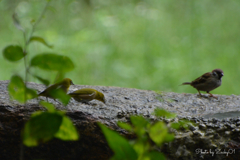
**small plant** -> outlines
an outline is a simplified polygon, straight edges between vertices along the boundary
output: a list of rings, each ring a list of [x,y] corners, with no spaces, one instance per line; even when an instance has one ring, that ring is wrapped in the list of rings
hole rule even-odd
[[[170,128],[178,129],[182,126],[187,128],[187,126],[191,124],[189,121],[183,121],[171,123],[169,127],[162,121],[151,122],[147,119],[141,116],[131,116],[130,118],[131,124],[123,122],[118,122],[118,126],[136,135],[137,138],[133,140],[128,140],[120,135],[116,132],[111,130],[104,125],[99,123],[99,125],[101,128],[111,149],[113,150],[115,154],[111,159],[114,160],[120,160],[124,159],[131,160],[162,160],[166,159],[163,153],[156,150],[156,148],[162,147],[163,143],[170,142],[174,140],[174,134],[169,132]],[[162,109],[156,109],[154,113],[157,117],[173,118],[177,115],[166,111]]]
[[[30,75],[36,78],[46,85],[49,85],[49,80],[41,77],[36,74],[31,73],[31,68],[37,67],[44,70],[57,72],[57,79],[62,79],[65,73],[70,71],[74,69],[74,65],[70,58],[66,56],[59,55],[55,53],[40,53],[32,58],[29,62],[28,59],[29,53],[28,49],[29,45],[33,42],[37,42],[42,44],[47,47],[52,48],[53,46],[48,44],[42,37],[36,36],[34,34],[36,27],[42,19],[45,12],[50,2],[51,1],[47,1],[46,5],[41,14],[39,18],[35,21],[31,21],[32,28],[29,34],[27,34],[26,30],[22,27],[20,21],[17,17],[16,13],[13,14],[13,20],[16,27],[18,29],[23,33],[24,41],[24,46],[16,45],[9,45],[5,47],[3,51],[3,55],[8,61],[13,62],[17,62],[23,59],[25,66],[25,79],[18,75],[13,75],[8,86],[9,95],[12,99],[16,100],[21,103],[26,105],[27,101],[34,98],[38,97],[36,90],[32,89],[27,86],[28,76]],[[79,137],[76,129],[71,121],[65,114],[63,111],[57,111],[53,104],[48,103],[42,100],[39,104],[47,109],[47,111],[38,111],[32,114],[30,120],[26,122],[25,126],[22,133],[23,143],[27,146],[37,146],[40,142],[44,142],[48,141],[54,137],[63,140],[77,140]],[[55,93],[62,103],[66,105],[70,99],[66,94],[59,93]]]

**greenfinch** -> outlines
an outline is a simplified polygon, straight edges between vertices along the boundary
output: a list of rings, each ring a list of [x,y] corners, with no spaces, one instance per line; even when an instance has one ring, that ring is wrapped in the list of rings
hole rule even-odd
[[[86,103],[95,99],[100,101],[104,103],[106,103],[106,101],[103,93],[100,92],[94,89],[88,88],[82,88],[84,89],[80,89],[68,94],[69,95],[75,100],[79,102]]]
[[[39,92],[38,96],[43,96],[47,98],[54,98],[50,95],[53,94],[54,91],[60,89],[65,93],[67,94],[68,90],[70,86],[70,85],[74,85],[71,79],[67,78],[64,78],[63,80],[57,83],[50,86],[40,93]]]

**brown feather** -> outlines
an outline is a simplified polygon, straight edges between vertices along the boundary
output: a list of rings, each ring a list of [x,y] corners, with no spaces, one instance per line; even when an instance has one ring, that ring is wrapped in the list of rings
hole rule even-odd
[[[192,86],[198,90],[200,97],[201,95],[200,91],[205,91],[213,97],[217,98],[210,93],[209,92],[220,86],[221,86],[221,79],[223,75],[224,75],[222,70],[220,69],[214,69],[212,72],[208,72],[199,77],[193,81],[191,82],[186,82],[181,85],[190,85]]]

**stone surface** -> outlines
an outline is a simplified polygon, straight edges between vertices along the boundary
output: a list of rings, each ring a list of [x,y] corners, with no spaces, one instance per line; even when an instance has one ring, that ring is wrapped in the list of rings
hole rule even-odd
[[[177,135],[173,142],[164,145],[161,149],[169,159],[222,159],[238,159],[240,147],[240,118],[238,117],[240,112],[240,96],[232,95],[228,96],[222,95],[217,95],[218,99],[205,97],[199,98],[197,94],[182,94],[166,92],[157,93],[153,91],[142,90],[126,88],[97,86],[89,86],[77,85],[71,86],[69,92],[82,88],[94,88],[104,93],[107,103],[105,104],[95,100],[90,102],[90,104],[83,104],[72,100],[66,108],[58,102],[48,100],[56,105],[57,109],[65,110],[76,126],[81,137],[79,141],[73,142],[65,142],[55,139],[39,146],[33,148],[23,147],[21,144],[20,133],[24,123],[34,111],[41,110],[45,110],[37,104],[39,100],[35,99],[31,100],[24,106],[15,101],[11,101],[8,96],[7,87],[8,81],[0,81],[0,159],[18,159],[22,153],[25,159],[96,159],[100,160],[109,159],[113,154],[106,143],[105,139],[96,123],[101,122],[113,129],[128,137],[134,136],[121,129],[116,125],[116,121],[127,121],[131,115],[142,115],[153,120],[156,118],[151,113],[158,107],[179,114],[175,121],[186,118],[195,122],[197,126],[191,126],[189,130],[174,131]],[[41,91],[45,89],[44,85],[32,83],[28,83],[28,87]]]

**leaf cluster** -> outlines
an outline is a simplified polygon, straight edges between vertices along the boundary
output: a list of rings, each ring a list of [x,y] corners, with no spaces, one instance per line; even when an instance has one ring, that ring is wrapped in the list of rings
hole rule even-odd
[[[137,160],[164,160],[165,156],[160,152],[157,151],[157,148],[161,147],[164,143],[174,141],[174,134],[169,132],[169,128],[179,129],[182,126],[186,126],[192,124],[188,121],[184,121],[176,122],[169,125],[172,127],[169,127],[166,123],[162,121],[150,122],[150,120],[145,118],[141,116],[131,116],[130,118],[131,124],[124,122],[118,122],[118,126],[127,131],[135,134],[137,138],[133,140],[128,140],[116,132],[111,130],[102,124],[98,123],[101,128],[111,149],[113,150],[115,154],[111,159],[114,160],[128,159]],[[177,115],[166,111],[162,109],[156,109],[154,113],[157,117],[173,118]]]
[[[63,111],[57,111],[54,106],[53,104],[43,101],[41,101],[40,104],[49,110],[46,112],[39,111],[32,114],[30,120],[26,123],[22,133],[23,143],[27,146],[36,146],[41,142],[46,142],[53,138],[58,138],[62,140],[78,140],[79,138],[77,131],[71,120],[67,117]]]
[[[26,104],[28,100],[38,97],[37,91],[27,86],[28,74],[36,78],[44,84],[48,85],[50,84],[48,79],[40,77],[35,73],[31,73],[31,69],[35,67],[48,71],[53,72],[51,71],[57,72],[58,79],[61,79],[65,73],[70,71],[74,69],[74,65],[71,59],[66,56],[60,55],[56,53],[40,53],[35,56],[29,61],[26,57],[30,54],[27,49],[30,44],[34,42],[40,43],[44,45],[49,48],[53,48],[53,46],[47,43],[45,39],[41,37],[33,35],[35,28],[42,18],[45,11],[50,1],[48,1],[38,20],[32,22],[32,29],[28,37],[26,31],[21,25],[16,13],[13,14],[13,20],[16,28],[23,32],[24,40],[24,46],[10,44],[3,49],[3,55],[5,59],[11,62],[18,62],[23,59],[25,66],[25,79],[18,75],[13,75],[8,86],[9,95],[13,100],[17,100],[18,102]],[[77,131],[72,122],[65,114],[64,112],[56,110],[53,104],[43,101],[42,100],[39,104],[48,109],[46,112],[38,111],[32,114],[30,120],[26,122],[22,134],[23,143],[27,146],[37,146],[40,142],[44,142],[48,141],[53,138],[58,138],[62,140],[77,140],[79,137]],[[54,99],[59,99],[65,106],[70,101],[70,97],[65,94],[62,90],[55,90],[50,93]]]

